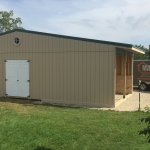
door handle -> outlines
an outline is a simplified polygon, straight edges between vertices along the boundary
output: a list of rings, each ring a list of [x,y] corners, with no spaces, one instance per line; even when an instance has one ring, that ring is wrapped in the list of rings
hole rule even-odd
[[[19,81],[18,79],[17,81]]]

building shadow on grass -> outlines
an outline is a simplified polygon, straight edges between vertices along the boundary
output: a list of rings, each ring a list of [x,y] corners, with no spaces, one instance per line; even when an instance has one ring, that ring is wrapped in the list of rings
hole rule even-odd
[[[24,104],[31,105],[35,102],[37,101],[33,100],[35,101],[32,100],[20,98],[16,98],[6,97],[0,97],[0,102],[7,102],[11,103]]]
[[[70,108],[77,109],[82,108],[84,107],[80,107],[75,105],[65,105],[61,104],[63,105],[57,104],[43,103],[42,104],[41,100],[27,99],[19,98],[5,97],[0,97],[0,102],[6,102],[20,104],[26,106],[31,106],[35,105],[44,106],[54,107],[63,108]]]
[[[142,117],[141,122],[145,122],[147,125],[148,126],[141,131],[139,131],[139,135],[146,135],[149,143],[150,143],[150,116],[149,116],[145,118],[143,118]]]
[[[36,149],[33,150],[53,150],[51,148],[39,147],[36,148]]]

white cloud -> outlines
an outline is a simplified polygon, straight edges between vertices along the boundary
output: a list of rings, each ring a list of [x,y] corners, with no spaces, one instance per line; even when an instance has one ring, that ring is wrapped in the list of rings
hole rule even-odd
[[[141,44],[148,47],[150,39],[149,33],[150,27],[150,14],[149,10],[150,6],[150,0],[133,0],[135,1],[127,0],[75,0],[77,1],[71,0],[18,0],[14,1],[8,0],[0,0],[0,10],[4,9],[9,10],[14,10],[15,17],[21,17],[23,23],[23,27],[29,30],[33,30],[37,31],[54,33],[59,34],[74,36],[104,40],[114,41],[119,42],[123,42],[135,44]]]

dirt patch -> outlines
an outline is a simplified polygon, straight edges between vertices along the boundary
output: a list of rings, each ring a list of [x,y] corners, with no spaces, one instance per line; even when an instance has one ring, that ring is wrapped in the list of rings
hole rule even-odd
[[[19,99],[11,98],[5,97],[7,98],[3,97],[0,97],[0,103],[1,103],[0,107],[3,108],[7,106],[7,109],[12,109],[16,111],[18,113],[24,114],[28,115],[28,112],[32,110],[33,108],[34,110],[34,102],[36,102],[31,100],[25,99]]]

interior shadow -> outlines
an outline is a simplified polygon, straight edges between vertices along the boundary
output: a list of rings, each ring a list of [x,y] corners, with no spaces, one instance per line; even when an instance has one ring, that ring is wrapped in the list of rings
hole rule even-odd
[[[139,89],[137,85],[136,87],[133,87],[133,91],[135,92],[139,92]],[[140,91],[142,93],[150,93],[150,88],[149,88],[145,91]]]
[[[140,121],[143,122],[147,123],[147,127],[145,128],[141,131],[139,131],[139,135],[147,135],[148,142],[150,143],[150,116],[149,116],[145,118],[140,119],[142,120]]]

